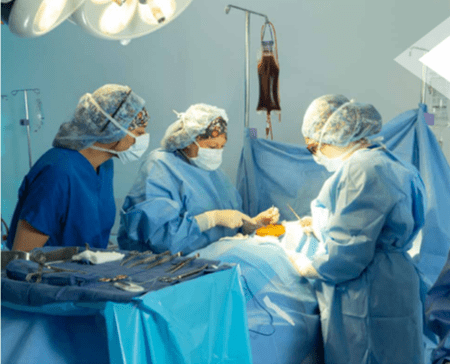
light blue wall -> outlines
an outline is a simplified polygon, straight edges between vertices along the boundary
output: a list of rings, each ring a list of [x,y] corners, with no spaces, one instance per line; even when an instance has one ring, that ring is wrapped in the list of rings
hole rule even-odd
[[[75,25],[66,22],[44,36],[34,39],[23,39],[11,34],[6,26],[1,26],[1,94],[8,94],[8,101],[2,100],[2,148],[1,152],[2,178],[2,215],[9,223],[16,200],[17,190],[23,177],[28,171],[27,141],[25,128],[19,125],[19,120],[24,117],[23,93],[13,97],[10,93],[13,89],[40,88],[46,124],[37,132],[32,134],[33,160],[37,159],[49,148],[61,122],[68,119],[80,96],[107,83],[127,84],[146,100],[150,115],[151,149],[157,148],[167,126],[176,119],[171,110],[183,111],[193,103],[204,102],[226,108],[230,118],[229,137],[223,168],[234,181],[242,143],[244,105],[244,13],[233,10],[227,15],[223,12],[228,0],[194,0],[184,13],[167,26],[156,32],[132,41],[128,46],[92,37]],[[340,0],[244,0],[233,3],[266,14],[276,27],[279,47],[282,123],[274,122],[274,135],[276,140],[293,143],[302,143],[300,129],[303,112],[314,98],[327,93],[341,93],[361,101],[374,103],[386,121],[404,111],[417,107],[420,93],[420,80],[396,63],[394,58],[450,16],[449,0]],[[266,116],[255,113],[258,96],[256,66],[262,17],[251,16],[251,103],[250,126],[258,128],[259,136],[263,136]],[[115,191],[118,206],[130,188],[137,171],[137,163],[125,166],[116,161]],[[35,94],[30,94],[31,119],[35,118]]]

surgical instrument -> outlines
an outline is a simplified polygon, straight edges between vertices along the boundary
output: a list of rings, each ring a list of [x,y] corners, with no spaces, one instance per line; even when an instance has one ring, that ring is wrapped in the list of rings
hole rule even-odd
[[[42,277],[44,274],[59,273],[72,273],[87,274],[87,272],[78,270],[66,269],[43,264],[40,264],[38,269],[37,272],[29,273],[25,278],[26,281],[29,282],[34,278],[32,277],[36,277],[36,279],[35,283],[39,283],[42,281]],[[43,271],[44,267],[50,269],[47,271]]]
[[[201,272],[208,268],[208,264],[207,263],[202,266],[198,268],[194,269],[190,271],[173,277],[167,276],[161,277],[158,279],[162,282],[169,283],[175,282],[174,281],[186,278]]]
[[[300,222],[301,218],[299,216],[289,204],[287,204],[288,207]]]
[[[147,266],[146,269],[150,269],[156,266],[161,265],[172,260],[173,259],[177,257],[179,257],[183,254],[180,252],[176,253],[176,254],[163,257]]]
[[[134,250],[128,252],[129,256],[123,260],[120,264],[120,266],[122,266],[126,264],[130,261],[139,256],[147,255],[151,255],[154,253],[151,251],[147,251],[141,252]]]
[[[116,277],[112,278],[101,278],[97,281],[102,282],[114,282],[128,278],[128,276],[126,275],[117,275]]]
[[[135,262],[128,266],[130,268],[135,267],[135,266],[147,263],[152,262],[155,260],[156,260],[162,256],[171,254],[170,253],[170,251],[165,251],[165,252],[145,258],[136,262]]]
[[[186,259],[180,262],[173,267],[166,270],[166,272],[173,273],[177,271],[188,264],[189,263],[199,257],[201,255],[198,253],[193,256]]]
[[[118,281],[113,283],[114,287],[118,288],[125,291],[138,293],[141,292],[145,291],[145,288],[141,286],[131,282],[124,282]]]

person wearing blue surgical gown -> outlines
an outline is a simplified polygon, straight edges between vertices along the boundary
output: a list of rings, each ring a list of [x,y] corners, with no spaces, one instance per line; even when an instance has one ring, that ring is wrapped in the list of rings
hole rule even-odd
[[[62,124],[53,142],[54,147],[45,153],[32,167],[24,179],[19,191],[18,202],[13,215],[7,247],[14,250],[28,251],[43,246],[83,246],[87,243],[94,248],[106,248],[115,216],[115,205],[113,193],[113,164],[112,157],[117,156],[124,162],[135,159],[147,149],[149,136],[144,130],[149,118],[144,107],[145,101],[137,95],[127,86],[106,84],[91,94],[86,94],[81,97],[71,120]]]
[[[439,342],[437,346],[433,351],[431,356],[432,364],[450,364],[450,251],[449,253],[448,258],[438,278],[431,289],[428,292],[425,306],[426,312],[426,322],[428,326],[439,338]]]
[[[308,148],[316,161],[334,173],[324,184],[318,196],[311,204],[312,230],[324,248],[322,252],[313,256],[310,262],[302,263],[292,255],[291,260],[301,275],[315,280],[315,288],[319,304],[326,363],[334,364],[393,363],[423,363],[422,317],[423,310],[420,298],[420,279],[414,263],[407,252],[424,223],[425,197],[425,188],[417,170],[412,166],[404,164],[384,147],[371,142],[369,137],[381,131],[381,117],[373,106],[352,101],[341,95],[325,95],[313,101],[305,113],[302,129]]]
[[[142,251],[149,250],[158,253],[169,250],[173,253],[180,252],[187,254],[218,240],[223,237],[235,235],[240,227],[245,229],[255,225],[260,226],[278,221],[279,213],[274,207],[252,218],[242,213],[242,200],[237,190],[231,183],[228,177],[219,168],[227,138],[227,116],[225,110],[207,104],[194,104],[184,113],[177,113],[178,120],[169,126],[161,143],[162,147],[151,152],[141,165],[136,181],[126,197],[120,216],[120,226],[118,236],[118,242],[121,249]]]

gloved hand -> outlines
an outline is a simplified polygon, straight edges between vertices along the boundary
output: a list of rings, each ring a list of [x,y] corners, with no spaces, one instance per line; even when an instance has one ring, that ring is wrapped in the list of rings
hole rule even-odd
[[[312,225],[312,217],[308,216],[304,217],[299,221],[299,222],[305,234],[309,235],[314,233]]]
[[[279,219],[280,215],[278,208],[274,207],[272,207],[262,212],[255,217],[254,218],[255,222],[260,226],[265,226],[271,224],[273,225],[277,223]]]
[[[291,252],[293,253],[288,253],[288,257],[293,266],[296,270],[300,276],[307,278],[312,278],[314,279],[319,278],[318,272],[316,270],[313,266],[311,262],[307,257],[307,256],[301,253]]]
[[[249,216],[237,210],[211,210],[213,211],[208,211],[199,215],[195,216],[198,223],[201,231],[204,231],[216,226],[223,226],[228,228],[233,229],[240,227],[244,224],[244,220],[252,222],[252,220]]]
[[[251,221],[251,218],[245,214],[237,210],[215,210],[214,218],[215,220],[215,225],[218,225],[230,228],[230,229],[234,229],[242,226],[244,222],[243,220],[247,220]]]

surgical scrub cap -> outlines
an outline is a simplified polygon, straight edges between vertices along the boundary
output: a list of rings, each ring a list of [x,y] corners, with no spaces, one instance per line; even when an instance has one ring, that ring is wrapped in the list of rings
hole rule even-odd
[[[325,95],[314,100],[308,108],[305,114],[302,127],[303,136],[324,143],[343,147],[354,141],[371,136],[380,132],[382,124],[382,118],[376,109],[371,105],[348,100],[345,96],[339,95]]]
[[[162,148],[168,151],[174,151],[178,149],[182,149],[194,142],[195,138],[205,132],[208,127],[216,118],[220,117],[228,123],[228,118],[225,110],[205,104],[196,104],[189,107],[185,113],[176,113],[179,119],[169,126],[161,142]]]
[[[80,99],[71,120],[62,124],[53,142],[53,146],[76,150],[81,150],[89,147],[96,142],[104,143],[104,144],[118,141],[124,137],[126,133],[111,122],[106,117],[91,100],[91,96],[96,102],[105,112],[113,117],[124,129],[128,129],[129,125],[144,106],[145,101],[133,92],[130,87],[126,86],[111,84],[107,84],[96,90],[92,95],[88,94],[83,95]]]

